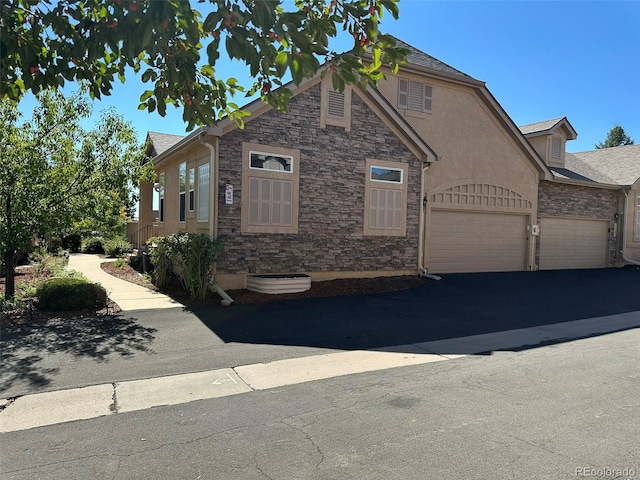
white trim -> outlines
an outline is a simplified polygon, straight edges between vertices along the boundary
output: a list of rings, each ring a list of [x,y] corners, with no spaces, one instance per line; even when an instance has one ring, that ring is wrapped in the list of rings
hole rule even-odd
[[[251,150],[248,157],[249,169],[253,170],[264,171],[269,171],[281,173],[292,174],[294,173],[294,157],[290,155],[278,154],[268,152]],[[271,156],[283,158],[287,158],[290,160],[291,170],[283,170],[268,168],[259,168],[251,166],[251,158],[253,154]]]
[[[388,183],[399,185],[404,185],[404,170],[399,168],[395,168],[385,167],[375,164],[370,166],[369,173],[369,180],[373,182]],[[389,180],[381,180],[372,178],[373,170],[374,168],[391,171],[396,171],[400,172],[400,181],[398,182],[393,181]]]

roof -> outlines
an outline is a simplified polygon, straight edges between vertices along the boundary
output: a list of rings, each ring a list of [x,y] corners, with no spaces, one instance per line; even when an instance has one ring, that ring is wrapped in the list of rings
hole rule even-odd
[[[565,167],[596,182],[619,185],[631,185],[640,179],[640,145],[628,145],[617,147],[613,147],[575,153],[565,153]]]
[[[409,65],[424,67],[435,71],[466,80],[479,81],[461,71],[456,69],[399,39],[397,37],[393,37],[396,42],[396,46],[410,50],[406,58]]]
[[[184,138],[184,136],[180,135],[169,134],[154,132],[149,131],[147,135],[148,141],[150,141],[153,150],[152,154],[155,156],[159,155],[164,152]]]
[[[549,134],[554,130],[562,126],[564,126],[568,133],[568,139],[573,139],[577,138],[577,133],[566,117],[557,118],[520,126],[518,127],[523,134],[527,136],[533,136],[545,134]]]

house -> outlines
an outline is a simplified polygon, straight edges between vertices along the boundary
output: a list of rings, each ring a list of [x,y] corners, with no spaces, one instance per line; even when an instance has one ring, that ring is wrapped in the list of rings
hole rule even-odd
[[[512,271],[613,265],[619,262],[616,226],[619,220],[621,187],[562,175],[570,154],[564,154],[565,143],[577,135],[566,118],[519,130],[482,82],[399,40],[399,44],[409,49],[408,64],[379,84],[378,89],[348,86],[344,92],[333,91],[329,77],[317,76],[294,88],[287,115],[276,111],[258,100],[244,107],[252,113],[241,130],[228,118],[211,127],[203,127],[184,137],[169,138],[155,133],[149,133],[154,166],[159,175],[156,184],[159,208],[158,235],[185,231],[206,233],[225,242],[224,252],[217,265],[216,280],[224,288],[243,288],[248,274],[308,273],[313,280],[425,273]],[[583,221],[595,230],[600,245],[580,255],[599,259],[587,266],[579,257],[563,264],[576,253],[553,247],[558,239],[582,235]],[[152,224],[153,184],[141,186],[140,225]]]

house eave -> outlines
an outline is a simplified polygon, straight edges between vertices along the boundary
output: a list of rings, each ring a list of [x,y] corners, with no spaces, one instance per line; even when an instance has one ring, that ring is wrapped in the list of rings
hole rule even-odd
[[[578,186],[582,186],[594,188],[598,188],[612,190],[623,190],[632,187],[628,185],[621,185],[593,182],[571,179],[559,178],[555,177],[549,180],[550,182],[571,185]]]

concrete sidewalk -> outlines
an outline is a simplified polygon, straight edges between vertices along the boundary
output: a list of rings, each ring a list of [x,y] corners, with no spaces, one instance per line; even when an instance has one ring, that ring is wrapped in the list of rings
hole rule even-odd
[[[82,254],[70,254],[69,260],[68,269],[77,271],[81,273],[90,280],[94,282],[99,283],[105,288],[110,299],[117,303],[123,311],[157,309],[174,308],[184,306],[178,302],[163,294],[152,291],[144,287],[117,278],[107,273],[101,269],[100,264],[107,261],[113,261],[96,255]]]

